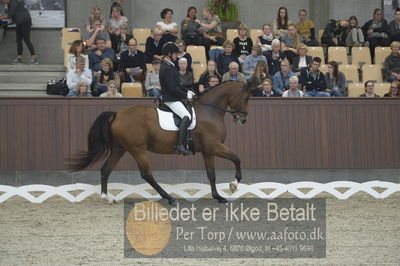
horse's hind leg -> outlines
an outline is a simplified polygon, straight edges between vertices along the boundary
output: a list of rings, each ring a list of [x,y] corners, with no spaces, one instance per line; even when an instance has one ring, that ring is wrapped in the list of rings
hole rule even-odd
[[[170,205],[174,204],[176,200],[172,197],[157,183],[152,174],[149,163],[149,159],[147,153],[145,149],[139,149],[141,150],[137,150],[129,151],[132,155],[136,161],[140,171],[140,173],[143,179],[147,182],[159,193],[162,198],[167,199]]]
[[[219,194],[216,188],[216,183],[215,164],[215,156],[204,153],[202,153],[208,178],[210,183],[212,195],[214,199],[217,199],[219,203],[227,203],[227,200],[221,196]]]
[[[116,144],[115,143],[111,149],[110,154],[106,161],[101,168],[101,198],[109,204],[113,203],[114,201],[115,200],[109,198],[107,194],[107,189],[108,179],[110,174],[120,159],[126,151],[126,150]]]

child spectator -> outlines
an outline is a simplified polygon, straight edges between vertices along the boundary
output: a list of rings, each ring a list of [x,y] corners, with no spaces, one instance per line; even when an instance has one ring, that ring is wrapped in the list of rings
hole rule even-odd
[[[238,37],[237,37],[233,40],[234,46],[233,54],[238,57],[240,64],[243,64],[246,57],[246,56],[250,55],[252,50],[253,44],[252,40],[248,37],[249,31],[247,25],[243,24],[240,24],[238,28]]]
[[[264,24],[262,27],[263,33],[260,37],[259,35],[256,42],[256,44],[261,46],[262,50],[263,53],[267,51],[273,50],[272,49],[272,40],[274,39],[272,34],[271,32],[271,28],[270,24]]]

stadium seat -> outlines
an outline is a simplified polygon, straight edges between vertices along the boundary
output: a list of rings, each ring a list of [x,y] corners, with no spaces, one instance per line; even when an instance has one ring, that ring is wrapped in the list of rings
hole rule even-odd
[[[226,40],[228,40],[233,41],[238,35],[238,30],[236,29],[227,29],[226,34]]]
[[[196,65],[192,65],[194,81],[195,83],[198,82],[201,75],[206,69],[206,64],[194,64]]]
[[[224,49],[223,46],[216,46],[214,45],[210,47],[210,50],[218,49],[222,49],[223,50]]]
[[[352,47],[352,65],[356,65],[357,66],[361,69],[363,64],[370,64],[372,63],[371,58],[370,51],[369,47]]]
[[[63,32],[64,28],[62,31],[61,42],[61,48],[65,50],[67,48],[76,40],[80,40],[82,39],[80,31],[76,31],[72,28],[69,29],[74,30],[74,31],[70,31],[66,30]]]
[[[152,35],[151,33],[151,29],[149,28],[135,28],[137,29],[133,29],[132,33],[134,38],[137,40],[137,49],[144,51],[146,43],[147,38]]]
[[[322,64],[320,67],[320,71],[325,75],[328,71],[328,65],[326,64]]]
[[[342,64],[348,64],[347,50],[346,47],[329,47],[328,50],[328,61],[336,61],[339,65]]]
[[[143,97],[143,93],[142,84],[140,83],[122,83],[121,89],[123,97]]]
[[[320,57],[322,61],[322,64],[325,64],[325,59],[324,52],[322,47],[308,47],[307,55],[314,57],[312,58],[316,57]]]
[[[352,83],[348,85],[348,97],[358,97],[365,92],[364,85],[365,84],[359,83]]]
[[[150,64],[146,64],[147,72],[153,71],[153,66],[150,62]]]
[[[374,91],[376,95],[377,94],[382,97],[384,97],[385,94],[389,92],[391,85],[391,83],[375,83],[374,87]]]
[[[359,82],[359,78],[358,67],[355,65],[339,65],[339,71],[344,73],[344,74],[346,78],[346,83],[357,83]]]
[[[383,69],[384,62],[387,56],[389,56],[391,53],[391,48],[389,47],[376,47],[375,50],[375,63],[376,65],[380,65]]]
[[[366,82],[367,80],[371,80],[375,82],[382,82],[382,74],[380,65],[363,65],[362,68],[362,76],[363,82]]]
[[[260,29],[251,29],[250,32],[250,38],[252,39],[253,43],[253,45],[256,45],[258,36],[262,35],[263,33],[264,32]]]
[[[190,54],[192,58],[192,65],[199,64],[206,64],[207,61],[206,60],[205,47],[203,46],[196,46],[190,45],[186,47],[186,52]]]

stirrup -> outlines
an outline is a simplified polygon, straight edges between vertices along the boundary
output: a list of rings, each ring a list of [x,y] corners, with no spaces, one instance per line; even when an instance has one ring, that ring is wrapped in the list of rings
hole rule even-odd
[[[192,152],[189,150],[183,145],[179,145],[177,146],[175,151],[178,153],[186,156],[187,155],[192,155]]]

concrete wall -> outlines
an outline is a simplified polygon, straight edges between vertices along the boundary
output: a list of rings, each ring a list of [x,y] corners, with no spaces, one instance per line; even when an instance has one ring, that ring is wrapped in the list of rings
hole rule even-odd
[[[297,11],[302,8],[309,10],[310,16],[315,22],[317,29],[323,29],[329,17],[330,18],[347,18],[351,15],[356,15],[362,24],[370,18],[373,9],[380,5],[380,1],[372,0],[358,0],[354,1],[344,0],[337,0],[333,1],[325,0],[253,0],[237,1],[240,9],[240,21],[244,22],[251,28],[258,28],[265,23],[271,23],[277,17],[277,11],[280,6],[286,6],[289,10],[289,18],[296,23],[297,19]],[[195,6],[200,10],[207,5],[208,0],[170,0],[166,1],[154,0],[139,1],[135,0],[128,0],[123,4],[125,15],[129,18],[131,27],[152,27],[156,22],[160,20],[160,12],[165,6],[174,9],[174,21],[180,23],[186,15],[187,8],[190,6]],[[60,34],[58,29],[48,29],[44,30],[32,30],[32,40],[41,63],[54,64],[61,64],[63,61],[63,52],[60,47]],[[67,27],[83,27],[93,5],[97,5],[102,9],[104,14],[108,17],[111,0],[93,0],[89,1],[67,0]],[[0,45],[0,64],[7,64],[16,56],[15,32],[11,29],[5,39]],[[27,50],[25,47],[25,60],[28,60]]]

